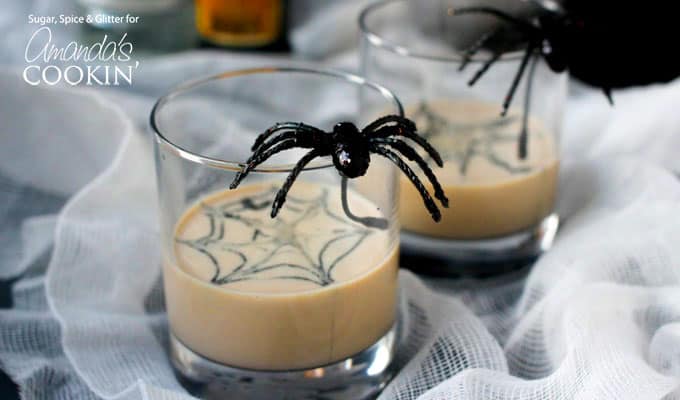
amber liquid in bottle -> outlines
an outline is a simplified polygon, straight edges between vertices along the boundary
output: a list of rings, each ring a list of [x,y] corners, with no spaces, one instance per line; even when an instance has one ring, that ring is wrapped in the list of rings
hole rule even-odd
[[[196,0],[196,24],[199,34],[204,41],[210,44],[223,47],[242,48],[256,48],[281,47],[281,43],[285,43],[285,1],[281,0]]]

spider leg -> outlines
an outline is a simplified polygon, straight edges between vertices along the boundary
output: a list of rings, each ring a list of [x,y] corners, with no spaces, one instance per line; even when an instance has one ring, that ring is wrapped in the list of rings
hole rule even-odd
[[[473,86],[488,70],[501,56],[503,54],[499,52],[495,52],[488,61],[485,62],[475,74],[468,82],[468,86]]]
[[[533,53],[535,46],[534,42],[530,42],[526,49],[519,68],[515,75],[511,86],[503,102],[501,116],[505,116],[506,115],[515,93],[523,75],[527,65],[530,58]]]
[[[532,87],[535,70],[538,59],[534,57],[529,68],[529,75],[525,93],[523,114],[522,119],[522,125],[519,138],[518,147],[518,155],[521,160],[526,159],[528,151],[528,120],[530,112],[531,98]]]
[[[383,139],[376,139],[371,142],[378,143],[392,146],[392,147],[398,151],[409,160],[417,163],[418,165],[423,171],[432,185],[433,185],[435,197],[439,200],[444,207],[448,208],[449,204],[449,201],[444,192],[439,182],[431,169],[423,158],[412,148],[405,142],[397,139],[396,139],[387,138]]]
[[[291,171],[286,180],[278,192],[272,205],[271,218],[275,218],[280,209],[285,202],[287,194],[299,174],[310,161],[323,154],[320,150],[314,149],[309,152],[302,157]]]
[[[612,95],[612,89],[607,87],[603,88],[602,87],[603,92],[606,97],[608,101],[611,106],[614,106],[614,101]]]
[[[290,139],[294,139],[300,136],[303,133],[299,131],[287,130],[289,131],[284,131],[273,138],[265,142],[261,143],[257,147],[252,150],[255,152],[260,152],[266,150],[276,144],[283,141]]]
[[[361,132],[370,137],[381,138],[386,138],[390,136],[403,136],[413,141],[422,147],[435,162],[439,167],[443,167],[443,161],[437,150],[424,138],[417,133],[415,124],[410,120],[396,116],[391,116],[397,118],[387,122],[396,122],[396,125],[385,126],[375,130],[368,130],[373,124],[366,127],[366,128]]]
[[[264,151],[256,151],[248,160],[241,170],[236,175],[234,179],[230,185],[230,189],[235,189],[248,174],[253,169],[265,161],[272,156],[282,151],[290,149],[298,146],[298,141],[295,139],[289,139],[279,143],[276,145]]]
[[[319,129],[301,122],[300,123],[288,122],[279,122],[274,125],[266,130],[257,137],[251,149],[254,151],[259,148],[262,143],[272,135],[277,132],[286,129],[291,129],[295,131],[320,131]]]
[[[351,220],[362,224],[368,227],[382,230],[387,229],[388,225],[388,221],[383,218],[367,217],[359,217],[353,214],[349,208],[347,196],[347,192],[348,178],[343,175],[341,182],[341,197],[343,210],[347,217]]]
[[[416,126],[414,122],[406,118],[395,115],[386,115],[377,119],[365,127],[362,131],[362,133],[371,132],[375,130],[384,124],[394,122],[403,124],[408,130],[416,131]]]
[[[441,219],[441,213],[434,201],[422,183],[410,167],[402,160],[401,160],[397,154],[386,148],[375,144],[370,147],[371,151],[384,157],[392,161],[409,179],[419,192],[423,200],[425,205],[435,222],[439,222]]]
[[[482,35],[470,46],[464,50],[464,54],[458,69],[458,71],[463,71],[470,61],[473,56],[484,46],[489,39],[498,33],[500,29],[496,28]]]

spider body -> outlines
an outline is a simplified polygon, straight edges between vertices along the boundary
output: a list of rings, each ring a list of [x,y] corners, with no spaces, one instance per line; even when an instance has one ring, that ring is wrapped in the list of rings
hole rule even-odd
[[[349,122],[342,122],[335,125],[331,137],[332,146],[333,150],[331,154],[334,165],[341,174],[349,178],[355,178],[365,175],[370,163],[370,157],[369,146],[370,140],[363,135],[353,123]]]
[[[569,15],[549,13],[538,17],[538,24],[541,28],[542,34],[538,48],[541,54],[550,68],[554,71],[558,73],[564,72],[574,61],[569,59],[570,55],[568,51],[569,43],[569,38],[578,35],[583,26],[582,21],[574,21]]]
[[[347,215],[352,219],[370,226],[383,228],[387,226],[385,220],[368,217],[355,217],[349,210],[346,200],[347,180],[365,175],[370,164],[371,154],[376,154],[386,158],[395,164],[410,180],[420,193],[426,207],[435,221],[441,220],[441,213],[428,191],[415,173],[399,155],[417,164],[427,177],[434,189],[434,196],[444,207],[448,207],[448,200],[434,174],[427,163],[409,142],[419,145],[441,168],[443,162],[439,154],[425,139],[418,135],[415,124],[408,119],[395,115],[388,115],[374,121],[360,131],[352,122],[342,122],[335,125],[332,132],[325,132],[315,127],[301,123],[285,122],[276,124],[258,136],[252,147],[253,153],[237,174],[229,188],[235,189],[249,173],[272,156],[282,151],[294,148],[307,148],[311,150],[301,158],[290,172],[285,182],[277,194],[273,203],[271,217],[275,217],[285,201],[287,194],[297,177],[309,162],[318,157],[330,156],[336,169],[342,177],[343,207]]]
[[[668,1],[658,0],[649,0],[642,4],[630,4],[614,0],[562,0],[561,6],[553,7],[553,11],[543,3],[550,0],[533,0],[545,10],[536,18],[536,26],[542,31],[554,49],[552,57],[563,59],[567,69],[571,75],[588,84],[602,89],[607,93],[612,89],[669,81],[680,75],[680,61],[669,49],[675,48],[679,31],[677,21],[677,8]],[[550,62],[551,60],[543,55],[553,70],[558,71]]]

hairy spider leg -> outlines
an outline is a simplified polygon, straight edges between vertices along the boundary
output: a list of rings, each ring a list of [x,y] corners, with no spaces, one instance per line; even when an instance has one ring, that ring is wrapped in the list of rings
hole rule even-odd
[[[500,28],[497,28],[482,35],[470,46],[464,50],[464,54],[460,65],[458,69],[459,72],[464,70],[471,60],[471,59],[486,43],[489,39],[497,34],[500,30]]]
[[[449,204],[449,201],[435,175],[424,159],[412,148],[405,142],[394,138],[381,138],[371,141],[374,143],[389,145],[398,151],[409,160],[417,163],[418,165],[423,171],[432,185],[433,185],[435,197],[439,200],[444,207],[448,208]]]
[[[295,166],[287,177],[285,182],[278,192],[272,205],[271,218],[275,218],[283,204],[285,203],[287,194],[299,174],[311,160],[323,154],[323,152],[317,149],[313,149],[302,157]]]
[[[379,118],[372,122],[363,129],[361,133],[367,134],[374,131],[382,125],[387,123],[394,122],[401,123],[410,130],[416,131],[416,126],[414,122],[406,118],[396,115],[386,115]]]
[[[525,33],[529,39],[529,44],[526,51],[518,74],[515,78],[512,87],[505,100],[502,115],[506,114],[508,108],[525,67],[529,56],[536,46],[537,37],[540,37],[540,29],[532,24],[528,22],[499,10],[491,7],[467,7],[455,10],[454,15],[476,13],[489,14],[501,20],[512,24]],[[500,56],[500,54],[494,54],[491,59],[484,64],[476,74],[468,83],[470,86],[474,85],[489,68]]]
[[[484,63],[477,71],[473,77],[468,81],[468,86],[473,86],[488,70],[501,56],[503,54],[499,52],[496,52],[492,54],[491,58]]]
[[[501,116],[505,116],[510,106],[515,93],[524,73],[524,71],[532,54],[539,43],[543,40],[540,28],[530,23],[493,8],[489,7],[469,7],[456,10],[456,14],[477,13],[484,13],[489,14],[514,25],[528,36],[529,41],[519,68],[514,78],[511,86],[504,100],[501,113]],[[531,65],[529,73],[530,76],[527,84],[523,114],[521,131],[518,139],[518,155],[520,159],[526,159],[528,151],[528,119],[530,103],[530,93],[537,59],[534,59]],[[611,94],[610,90],[604,89],[605,94],[612,104]],[[477,76],[469,82],[473,85],[480,76]],[[483,71],[479,70],[484,73],[488,67]]]
[[[251,149],[254,151],[261,146],[264,141],[272,135],[277,132],[286,129],[291,129],[295,131],[304,131],[313,132],[311,131],[323,132],[319,129],[301,122],[297,123],[291,122],[280,122],[275,124],[259,135],[256,139]]]
[[[436,149],[430,145],[430,143],[416,132],[416,126],[412,121],[395,115],[381,118],[382,119],[392,117],[391,119],[384,121],[380,125],[391,122],[396,122],[396,125],[384,126],[378,129],[372,128],[374,124],[371,124],[365,128],[362,132],[370,138],[386,138],[392,136],[403,136],[413,141],[422,147],[435,162],[439,167],[443,167],[443,161],[440,155]]]
[[[536,46],[532,40],[528,45],[524,53],[520,66],[517,71],[514,78],[511,86],[504,100],[502,107],[501,116],[505,116],[510,106],[515,93],[523,75],[527,65],[530,58],[533,53]]]
[[[230,185],[230,189],[235,189],[240,183],[249,173],[253,169],[265,161],[272,156],[282,151],[290,149],[299,146],[298,140],[294,138],[283,141],[265,151],[259,152],[255,152],[247,162],[245,166],[238,172]]]
[[[528,119],[530,112],[532,86],[538,57],[536,55],[532,60],[529,68],[527,85],[525,90],[524,107],[522,119],[522,125],[519,138],[518,147],[518,155],[520,159],[526,159],[528,152]]]
[[[297,131],[293,130],[286,130],[277,135],[273,138],[267,141],[260,144],[255,148],[253,150],[254,154],[261,152],[267,149],[280,142],[284,141],[288,139],[293,139],[299,137],[299,135],[306,132]]]
[[[342,176],[341,183],[341,199],[343,210],[347,217],[351,220],[359,223],[370,228],[374,228],[382,230],[387,229],[388,225],[388,220],[383,218],[367,217],[360,217],[353,214],[349,208],[347,193],[348,179],[346,176]]]
[[[537,39],[540,35],[540,29],[532,24],[521,19],[515,17],[502,11],[489,7],[467,7],[456,10],[454,14],[460,15],[463,14],[476,13],[489,14],[514,25],[519,29],[526,33],[529,38],[529,43],[526,49],[520,66],[514,78],[510,89],[505,98],[501,115],[505,115],[509,107],[517,87],[521,79],[530,57],[536,47]],[[500,55],[496,53],[478,72],[468,84],[473,85],[488,69],[492,63],[496,61]]]
[[[397,154],[386,148],[373,143],[371,146],[371,151],[384,157],[392,161],[410,180],[419,192],[431,216],[435,222],[439,222],[441,219],[441,213],[434,201],[420,180],[410,167],[402,160],[401,160]]]

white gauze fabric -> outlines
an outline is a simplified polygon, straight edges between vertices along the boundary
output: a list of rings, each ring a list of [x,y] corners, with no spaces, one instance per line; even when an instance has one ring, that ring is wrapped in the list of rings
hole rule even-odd
[[[680,181],[669,171],[679,171],[680,119],[670,108],[680,100],[680,81],[668,84],[616,93],[616,108],[610,109],[599,93],[580,88],[569,104],[558,210],[564,221],[552,250],[539,259],[525,279],[521,274],[481,282],[422,279],[407,271],[401,272],[401,314],[409,328],[396,360],[400,372],[382,394],[380,400],[443,399],[680,399]],[[24,399],[191,399],[176,381],[166,357],[167,329],[160,278],[156,200],[150,137],[144,130],[152,100],[180,80],[229,69],[288,61],[276,58],[195,52],[144,60],[135,85],[127,90],[95,89],[47,89],[27,87],[15,71],[0,72],[0,277],[21,276],[13,290],[14,309],[0,310],[0,363],[19,385]],[[354,34],[331,35],[321,23],[300,26],[295,45],[305,47],[309,37],[336,37],[338,41],[308,51],[336,66],[353,68],[354,52],[337,53]],[[337,14],[347,18],[346,24],[334,23],[332,30],[352,26],[355,3]],[[327,112],[332,96],[311,92],[320,99],[317,112]]]

